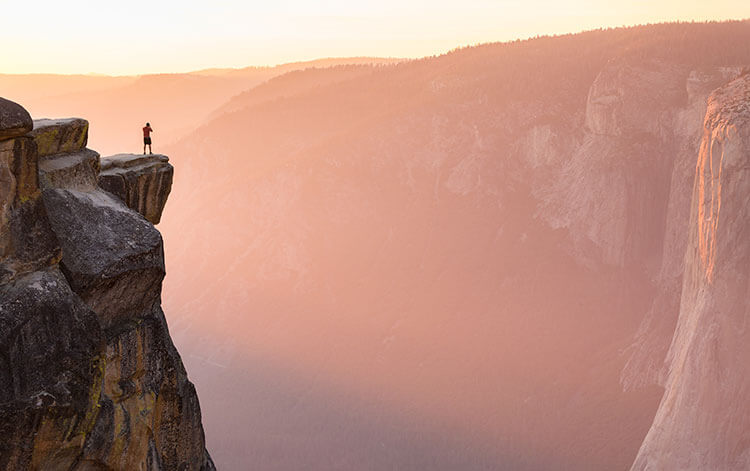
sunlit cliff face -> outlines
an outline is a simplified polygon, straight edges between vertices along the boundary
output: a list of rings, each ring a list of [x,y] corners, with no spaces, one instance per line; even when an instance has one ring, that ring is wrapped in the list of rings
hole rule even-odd
[[[654,281],[683,258],[685,230],[706,96],[735,72],[709,68],[696,75],[692,63],[640,58],[610,62],[608,45],[589,63],[578,58],[592,43],[582,39],[557,49],[550,42],[530,57],[528,49],[479,49],[373,72],[369,76],[322,84],[287,95],[256,93],[245,109],[231,108],[170,152],[186,156],[178,198],[189,210],[172,209],[164,226],[183,240],[167,255],[192,269],[170,274],[173,329],[191,346],[193,369],[210,378],[209,395],[227,394],[225,384],[243,384],[230,412],[212,409],[222,423],[269,433],[217,447],[237,463],[255,458],[270,464],[291,437],[299,446],[279,466],[346,467],[340,463],[370,463],[373,470],[398,463],[405,467],[532,469],[628,468],[659,402],[657,388],[622,393],[619,378],[633,334],[660,290]],[[559,80],[528,81],[531,75],[516,60],[540,65]],[[221,274],[210,269],[220,259]],[[661,298],[680,296],[667,290]]]
[[[184,139],[164,149],[176,167],[174,189],[161,225],[168,263],[164,302],[170,326],[201,399],[209,447],[220,469],[310,469],[628,469],[651,423],[662,392],[651,380],[659,371],[674,328],[688,216],[707,95],[739,73],[738,63],[750,62],[747,51],[730,46],[750,35],[746,23],[722,25],[675,25],[603,32],[513,44],[481,46],[430,59],[363,70],[340,68],[279,77],[224,104]],[[647,386],[623,392],[620,373],[633,352],[633,338],[647,313],[661,314],[657,339],[642,338],[643,357],[657,372],[624,374],[627,383]]]
[[[669,372],[665,382],[665,393],[651,427],[632,467],[633,471],[649,469],[682,469],[691,470],[714,469],[742,470],[750,467],[750,452],[746,438],[750,420],[746,398],[750,387],[750,370],[745,360],[750,354],[747,329],[742,328],[750,316],[750,304],[747,296],[750,291],[750,249],[748,245],[750,228],[750,182],[747,165],[750,154],[750,75],[744,75],[714,91],[709,99],[693,194],[679,317],[668,356]]]
[[[736,133],[735,129],[722,127],[705,133],[712,133],[702,142],[700,154],[696,170],[699,201],[710,201],[708,205],[698,205],[698,225],[700,255],[707,279],[712,281],[715,262],[716,248],[716,232],[719,225],[719,220],[721,205],[721,187],[725,141],[732,141],[731,134]]]

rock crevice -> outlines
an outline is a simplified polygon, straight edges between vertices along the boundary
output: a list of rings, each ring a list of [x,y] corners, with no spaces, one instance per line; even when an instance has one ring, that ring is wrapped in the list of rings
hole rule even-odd
[[[632,467],[632,471],[668,469],[695,470],[745,470],[750,468],[750,455],[747,444],[750,421],[746,402],[750,392],[750,331],[745,327],[750,316],[748,292],[750,288],[750,212],[750,75],[745,75],[716,91],[709,100],[704,126],[703,139],[697,164],[692,202],[689,240],[686,255],[679,318],[668,358],[669,371],[666,382],[666,390],[651,428]]]
[[[110,159],[105,161],[106,174],[103,178],[99,154],[86,148],[88,123],[81,119],[35,121],[31,131],[30,120],[5,118],[22,116],[19,105],[0,100],[0,344],[0,469],[210,470],[215,468],[206,450],[198,398],[170,336],[161,306],[161,284],[165,274],[162,237],[151,222],[158,222],[171,185],[172,169],[165,156],[152,157],[121,168],[138,175],[118,175]],[[105,191],[98,185],[109,178],[121,178],[123,193]]]

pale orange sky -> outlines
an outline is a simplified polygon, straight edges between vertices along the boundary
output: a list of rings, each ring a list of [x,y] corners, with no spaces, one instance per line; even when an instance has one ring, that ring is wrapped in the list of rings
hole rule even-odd
[[[104,2],[100,0],[38,0],[32,3],[0,1],[4,19],[0,34],[0,73],[27,73],[34,72],[132,74],[186,71],[212,67],[242,67],[252,65],[266,65],[325,57],[364,56],[417,57],[441,53],[459,46],[604,27],[681,20],[713,20],[750,18],[750,0],[377,0],[316,0],[239,1],[217,0],[166,0],[146,2]]]

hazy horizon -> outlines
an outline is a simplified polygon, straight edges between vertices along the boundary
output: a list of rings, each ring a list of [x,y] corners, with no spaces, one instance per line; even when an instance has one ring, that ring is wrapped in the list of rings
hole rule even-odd
[[[312,6],[301,0],[287,0],[270,5],[255,1],[238,3],[227,1],[214,2],[211,6],[193,2],[162,1],[137,9],[87,0],[63,4],[42,0],[31,17],[20,3],[3,6],[6,17],[15,19],[0,32],[0,41],[13,43],[14,47],[0,51],[0,74],[44,74],[127,76],[166,73],[185,73],[218,68],[264,67],[323,58],[362,57],[419,58],[442,54],[459,47],[552,35],[574,34],[595,29],[626,27],[667,22],[720,21],[750,18],[750,4],[737,0],[721,0],[709,3],[666,1],[655,3],[642,0],[606,2],[579,0],[563,3],[546,0],[519,1],[515,0],[494,1],[484,0],[426,2],[422,0],[405,4],[390,0],[373,5],[363,1],[330,0]]]
[[[23,134],[0,150],[0,183],[21,195],[31,187],[15,174],[23,141],[28,143],[31,176],[48,185],[59,172],[60,188],[41,188],[41,220],[70,212],[86,220],[89,206],[107,210],[89,257],[98,264],[98,242],[131,242],[108,227],[113,213],[129,213],[114,197],[135,209],[168,198],[153,238],[163,244],[144,255],[161,261],[156,282],[138,264],[117,279],[104,270],[87,302],[107,337],[103,396],[86,399],[97,407],[91,427],[112,432],[111,444],[84,434],[74,465],[54,469],[85,469],[120,461],[110,469],[163,468],[153,432],[173,432],[163,421],[139,429],[121,426],[170,409],[170,390],[141,387],[141,377],[172,387],[162,370],[179,371],[178,380],[198,401],[174,400],[174,415],[196,419],[184,427],[221,470],[465,470],[549,471],[679,469],[741,471],[750,467],[748,334],[736,328],[750,320],[750,183],[747,170],[750,142],[750,21],[749,0],[688,1],[506,0],[384,0],[375,6],[361,0],[212,2],[166,0],[142,6],[84,1],[63,4],[41,0],[31,16],[21,4],[10,4],[0,40],[13,46],[0,51],[0,97],[21,104],[33,119],[76,117],[48,133],[61,141],[77,126],[76,148],[44,155],[47,134],[33,141]],[[102,193],[109,168],[95,155],[134,154],[122,169],[125,197]],[[161,361],[140,321],[158,312],[177,369]],[[110,316],[110,303],[142,299],[143,284],[154,297],[146,309],[122,307],[123,316]],[[74,280],[78,252],[62,246],[60,279]],[[716,280],[702,276],[708,258]],[[184,469],[212,471],[193,460]]]

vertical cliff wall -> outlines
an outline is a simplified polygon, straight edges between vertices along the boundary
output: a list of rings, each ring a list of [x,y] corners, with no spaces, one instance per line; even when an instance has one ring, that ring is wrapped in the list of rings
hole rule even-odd
[[[750,468],[750,407],[747,400],[750,395],[750,330],[750,211],[750,75],[745,75],[716,91],[709,100],[700,152],[695,172],[689,239],[685,261],[680,314],[669,354],[669,370],[665,393],[653,423],[633,466],[632,470],[745,470]]]
[[[86,148],[88,123],[82,119],[36,121],[34,125],[24,109],[12,102],[0,101],[0,368],[0,469],[210,470],[214,468],[205,446],[198,398],[169,335],[161,304],[161,285],[165,272],[161,235],[145,217],[157,222],[171,185],[172,169],[162,156],[139,161],[138,178],[122,178],[127,202],[99,188],[100,162],[99,154]],[[136,184],[145,181],[157,181],[154,185]]]
[[[664,391],[664,363],[677,322],[694,175],[708,95],[737,76],[750,57],[746,48],[736,48],[739,32],[728,29],[699,42],[700,28],[675,25],[644,29],[611,42],[612,32],[475,48],[378,72],[348,83],[250,107],[210,123],[170,152],[193,157],[181,172],[164,233],[181,248],[169,253],[190,270],[171,276],[168,303],[176,308],[175,333],[190,352],[191,372],[201,375],[213,400],[206,424],[212,437],[233,436],[248,422],[270,433],[217,442],[211,449],[224,463],[241,467],[242,461],[328,470],[344,456],[370,463],[382,457],[381,468],[402,468],[429,456],[432,469],[629,469],[648,430]],[[387,431],[371,429],[369,419],[393,413],[419,427],[424,416],[445,418],[451,425],[423,427],[441,437],[463,437],[480,452],[449,454],[469,447],[392,439]],[[361,436],[377,436],[392,453],[384,458]],[[299,445],[280,459],[274,451],[291,435]],[[288,396],[305,398],[292,411],[281,398]],[[656,38],[671,28],[682,31],[665,41]],[[228,394],[236,394],[231,410],[221,406]],[[296,379],[279,387],[274,375]],[[353,396],[351,404],[338,400],[338,394]],[[221,265],[221,277],[210,275]]]

